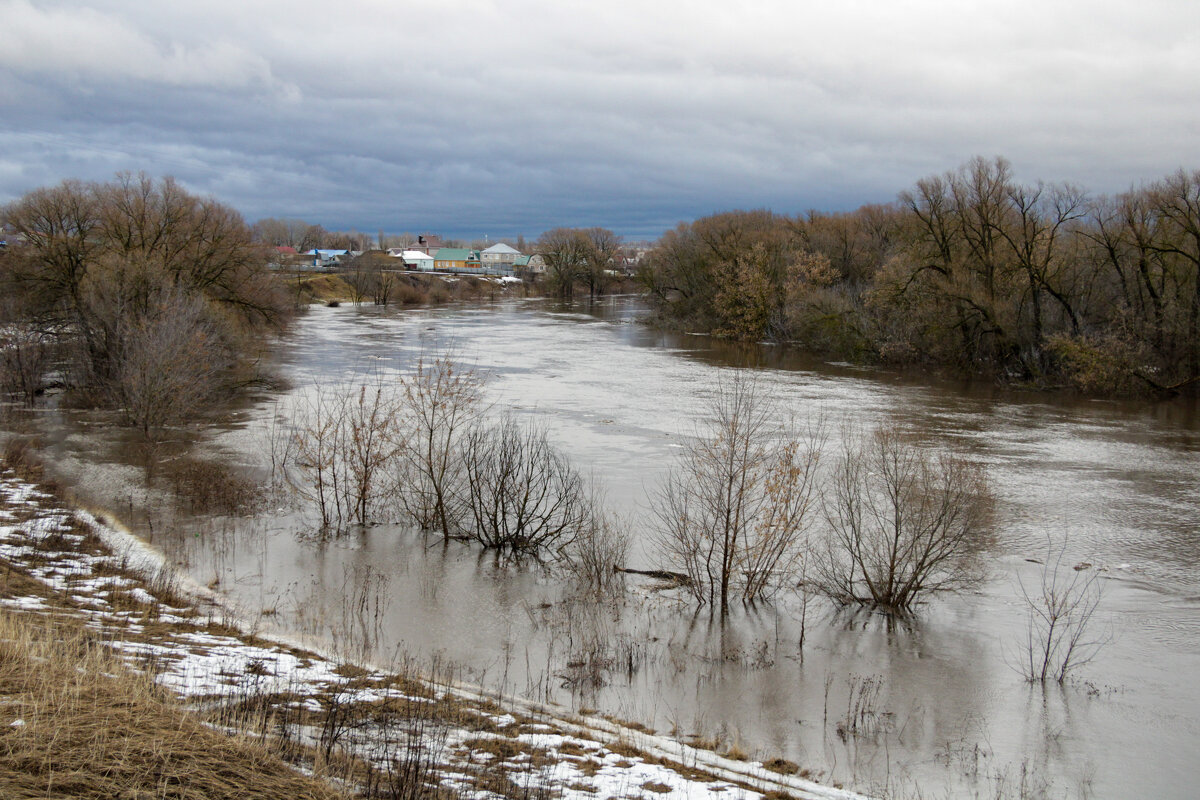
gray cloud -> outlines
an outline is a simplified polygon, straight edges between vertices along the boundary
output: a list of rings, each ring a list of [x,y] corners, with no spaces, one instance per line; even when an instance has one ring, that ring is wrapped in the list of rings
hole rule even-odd
[[[158,3],[0,0],[0,201],[66,177],[105,179],[121,168],[175,175],[196,191],[214,194],[254,217],[297,216],[334,227],[510,234],[561,225],[601,224],[632,235],[653,235],[683,219],[732,207],[843,208],[890,199],[921,176],[951,168],[975,154],[1006,154],[1024,179],[1068,180],[1108,193],[1195,163],[1200,124],[1200,48],[1190,3],[1161,0],[1138,5],[1022,1],[982,9],[946,2],[816,4],[759,0],[739,5],[701,1],[566,3],[541,0],[456,0]]]

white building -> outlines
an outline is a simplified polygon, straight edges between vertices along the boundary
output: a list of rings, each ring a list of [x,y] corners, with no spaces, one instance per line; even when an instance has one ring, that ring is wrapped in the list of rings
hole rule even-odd
[[[480,252],[482,266],[486,270],[490,267],[512,267],[518,258],[522,255],[520,251],[504,243],[498,243]]]
[[[406,250],[401,254],[406,268],[415,269],[423,271],[433,271],[435,258],[432,255],[418,250]]]

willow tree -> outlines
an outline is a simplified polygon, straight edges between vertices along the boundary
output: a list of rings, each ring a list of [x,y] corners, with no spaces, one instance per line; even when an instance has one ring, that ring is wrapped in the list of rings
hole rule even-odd
[[[992,500],[984,469],[957,456],[927,452],[893,431],[881,429],[871,434],[848,434],[841,458],[834,469],[823,503],[829,531],[825,549],[816,565],[816,584],[831,598],[841,603],[865,605],[902,612],[932,595],[972,588],[981,578],[981,551],[990,541],[989,523]]]
[[[781,422],[778,410],[751,378],[739,375],[720,384],[697,431],[651,499],[656,522],[656,538],[660,554],[670,568],[686,575],[688,588],[698,603],[709,605],[725,616],[733,599],[753,600],[767,597],[797,577],[807,548],[807,532],[816,514],[815,475],[820,453],[815,437],[802,438]]]
[[[288,307],[281,289],[266,270],[265,252],[251,241],[250,231],[236,211],[212,199],[190,194],[171,178],[158,180],[125,174],[106,184],[72,181],[32,191],[0,212],[4,223],[25,243],[4,256],[0,272],[6,292],[18,299],[25,320],[58,337],[69,346],[72,386],[85,401],[124,408],[127,417],[145,427],[151,417],[157,425],[184,418],[195,406],[182,398],[147,416],[143,409],[127,407],[136,398],[157,396],[150,387],[126,385],[140,376],[157,380],[169,371],[178,373],[171,386],[231,386],[258,332],[284,322]],[[124,364],[127,357],[146,355],[156,343],[172,342],[176,357],[162,359],[158,374]],[[203,351],[204,360],[187,355]]]
[[[541,255],[546,264],[546,275],[553,291],[565,299],[573,296],[576,281],[584,277],[590,244],[587,238],[578,229],[564,228],[555,228],[542,234],[535,246],[536,253]]]

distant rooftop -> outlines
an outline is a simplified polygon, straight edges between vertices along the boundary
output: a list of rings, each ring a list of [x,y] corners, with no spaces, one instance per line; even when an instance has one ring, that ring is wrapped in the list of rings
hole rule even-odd
[[[491,246],[482,251],[483,253],[504,254],[512,254],[521,255],[520,251],[502,242]]]
[[[442,248],[437,251],[436,259],[440,261],[449,260],[477,260],[479,256],[479,252],[466,248]]]

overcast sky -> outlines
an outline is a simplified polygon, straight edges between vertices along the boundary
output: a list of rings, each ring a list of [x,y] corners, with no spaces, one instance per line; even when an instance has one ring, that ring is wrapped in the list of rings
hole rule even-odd
[[[268,216],[297,217],[335,229],[441,232],[451,236],[532,236],[555,225],[603,225],[631,237],[653,237],[682,220],[733,208],[844,210],[893,198],[920,178],[956,167],[974,155],[1005,155],[1023,180],[1071,181],[1096,193],[1117,192],[1182,168],[1200,169],[1200,10],[1194,0],[965,2],[950,0],[688,0],[348,0],[60,1],[0,0],[0,203],[65,178],[108,180],[121,169],[172,176],[239,209],[249,221]]]

